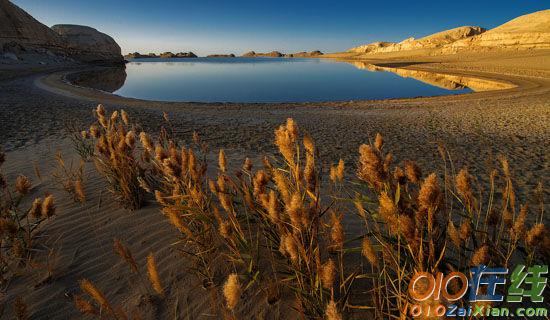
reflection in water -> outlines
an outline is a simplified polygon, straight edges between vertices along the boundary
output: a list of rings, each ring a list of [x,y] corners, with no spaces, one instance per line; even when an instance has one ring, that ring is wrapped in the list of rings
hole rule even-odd
[[[112,93],[121,88],[125,83],[127,75],[125,66],[118,67],[108,67],[75,73],[67,76],[67,80],[71,83],[78,86],[93,88],[94,89]]]
[[[394,68],[382,67],[360,62],[349,63],[323,59],[251,58],[196,58],[191,61],[183,59],[176,61],[169,59],[141,59],[131,62],[120,68],[100,68],[72,75],[67,79],[76,85],[89,87],[127,97],[150,100],[173,101],[223,102],[291,102],[342,101],[372,99],[403,98],[446,95],[509,88],[509,84],[481,79]],[[364,72],[365,70],[389,72]]]
[[[482,91],[501,90],[516,87],[515,85],[509,83],[472,77],[468,77],[421,71],[399,68],[383,67],[364,62],[350,61],[345,61],[360,69],[375,72],[391,72],[405,78],[412,78],[434,86],[449,90],[459,90],[467,88],[477,92]]]

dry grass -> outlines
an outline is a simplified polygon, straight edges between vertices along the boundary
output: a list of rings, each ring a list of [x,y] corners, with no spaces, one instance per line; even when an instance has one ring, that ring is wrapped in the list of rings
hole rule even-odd
[[[61,152],[58,152],[55,157],[57,165],[56,169],[52,175],[54,182],[63,190],[72,196],[73,200],[82,204],[86,201],[86,197],[83,186],[84,174],[84,160],[81,160],[77,168],[73,165],[72,161],[67,165]]]
[[[30,180],[26,177],[21,175],[17,177],[15,183],[12,185],[8,182],[4,174],[0,170],[0,283],[2,286],[6,285],[11,277],[17,274],[23,267],[36,264],[32,261],[31,252],[35,246],[35,240],[37,231],[40,225],[54,215],[56,211],[53,196],[47,195],[43,198],[36,198],[28,208],[23,208],[22,202],[28,195],[32,187]],[[0,149],[0,168],[5,160],[5,155]],[[16,309],[21,310],[23,305],[21,301]]]
[[[116,200],[124,207],[131,210],[139,209],[142,205],[144,200],[144,189],[140,187],[140,180],[144,178],[145,174],[145,170],[142,159],[138,157],[135,143],[136,137],[136,128],[129,125],[128,115],[122,110],[120,115],[118,111],[113,112],[109,117],[106,116],[104,107],[100,104],[95,111],[97,119],[97,123],[92,125],[88,130],[82,132],[82,136],[91,139],[95,144],[95,150],[91,156],[98,170],[105,178],[109,186],[109,190]],[[153,150],[146,149],[142,156],[146,159]]]
[[[550,239],[542,222],[543,204],[538,216],[532,217],[527,205],[516,203],[511,169],[504,157],[500,158],[500,168],[491,172],[489,190],[483,190],[465,167],[455,172],[454,166],[444,148],[440,148],[444,170],[423,175],[421,168],[412,161],[395,164],[393,155],[385,150],[383,137],[377,134],[373,144],[360,146],[355,179],[342,160],[331,167],[327,178],[322,173],[314,140],[306,133],[302,134],[291,118],[274,132],[279,155],[265,159],[257,170],[248,158],[236,173],[229,173],[230,165],[223,150],[218,153],[217,173],[207,172],[206,147],[194,133],[192,146],[181,146],[165,128],[155,142],[144,132],[140,132],[138,148],[135,127],[130,124],[127,114],[114,112],[108,120],[101,105],[96,111],[99,125],[92,126],[86,134],[95,139],[96,151],[93,157],[97,167],[109,183],[112,192],[121,203],[132,210],[140,207],[146,192],[153,194],[166,219],[182,234],[174,245],[185,254],[188,269],[205,288],[214,288],[223,299],[212,299],[221,315],[230,318],[246,317],[241,307],[242,295],[264,296],[266,305],[279,303],[293,309],[300,318],[339,319],[358,310],[371,312],[376,319],[404,318],[410,302],[407,291],[410,279],[416,271],[436,272],[467,271],[471,265],[510,266],[514,260],[529,264],[540,261],[549,249]],[[158,273],[154,259],[151,254],[147,259],[147,275],[156,294],[165,298],[170,291]],[[341,222],[352,214],[364,225],[362,234],[347,234]],[[137,265],[126,247],[115,241],[115,250],[136,274]],[[94,312],[87,302],[75,297],[76,307],[89,314]],[[107,304],[94,298],[99,306],[111,313]]]

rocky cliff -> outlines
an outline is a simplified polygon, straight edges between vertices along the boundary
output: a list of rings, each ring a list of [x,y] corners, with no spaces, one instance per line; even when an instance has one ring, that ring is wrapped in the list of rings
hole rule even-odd
[[[66,61],[96,62],[113,64],[124,62],[120,47],[111,37],[90,27],[74,25],[60,25],[49,28],[35,19],[22,9],[7,0],[0,0],[0,57],[29,62],[38,61],[42,63],[45,61],[58,63]]]
[[[63,44],[55,32],[35,19],[19,7],[6,0],[0,0],[0,50],[7,52],[11,50],[21,50],[32,47],[59,50],[63,50]]]
[[[64,43],[67,51],[70,56],[81,61],[88,62],[102,62],[104,61],[116,63],[122,63],[123,59],[120,46],[115,42],[113,38],[90,27],[77,25],[70,25],[56,25],[52,27],[52,30],[57,33]]]
[[[480,27],[472,26],[463,26],[433,34],[419,39],[409,38],[398,43],[386,42],[377,42],[353,48],[349,50],[350,52],[361,53],[379,53],[427,49],[439,48],[454,42],[458,40],[481,34],[487,30]]]
[[[455,53],[462,50],[483,51],[490,50],[513,49],[550,49],[550,10],[543,10],[516,18],[500,26],[488,31],[480,27],[465,26],[441,32],[419,39],[409,38],[399,43],[385,42],[377,42],[349,49],[348,52],[368,54],[395,52],[405,52],[414,50],[429,49],[429,54],[444,54]]]
[[[454,52],[466,49],[479,50],[502,49],[550,49],[550,9],[521,16],[510,21],[504,24],[479,35],[457,41],[443,48],[442,52]]]

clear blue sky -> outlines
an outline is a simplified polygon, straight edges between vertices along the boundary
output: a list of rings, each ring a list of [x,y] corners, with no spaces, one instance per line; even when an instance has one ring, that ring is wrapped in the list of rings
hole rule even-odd
[[[487,28],[492,28],[520,15],[550,8],[550,0],[478,0],[446,1],[442,0],[372,1],[360,0],[356,1],[340,0],[329,1],[317,0],[280,0],[274,1],[256,0],[234,1],[195,0],[165,1],[119,0],[90,0],[86,1],[64,0],[12,0],[19,6],[48,26],[61,23],[89,25],[112,36],[121,46],[124,53],[139,51],[143,53],[155,51],[192,51],[200,55],[212,53],[242,53],[250,50],[261,51],[277,50],[287,52],[318,49],[327,52],[341,51],[354,46],[375,41],[400,41],[410,36],[419,37],[443,30],[465,25],[477,25]]]

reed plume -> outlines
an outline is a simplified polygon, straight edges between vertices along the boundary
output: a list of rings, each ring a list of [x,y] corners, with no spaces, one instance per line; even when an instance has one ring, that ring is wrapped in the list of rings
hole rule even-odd
[[[89,295],[92,299],[98,303],[101,308],[105,310],[112,316],[116,318],[116,314],[113,308],[103,293],[96,287],[95,287],[93,283],[87,279],[80,280],[80,285],[81,289]]]
[[[43,217],[51,217],[56,214],[55,213],[56,208],[55,208],[53,196],[49,195],[44,198],[44,199],[41,206],[41,213]]]
[[[122,244],[122,242],[118,239],[114,239],[114,245],[113,245],[115,253],[121,257],[128,265],[133,272],[136,273],[138,272],[138,268],[137,263],[134,258],[130,250]]]
[[[541,244],[544,240],[547,235],[547,231],[545,225],[541,223],[538,223],[533,226],[527,233],[525,241],[528,247],[532,248]]]
[[[233,311],[237,305],[240,299],[241,293],[241,284],[240,286],[238,275],[232,272],[228,277],[223,287],[223,294],[226,301],[226,305],[228,309]]]
[[[327,289],[331,289],[334,285],[335,276],[336,268],[334,261],[330,259],[322,265],[321,272],[321,280],[323,287]]]
[[[342,320],[342,317],[338,310],[338,309],[335,302],[331,299],[327,305],[325,313],[327,320]]]
[[[413,183],[418,183],[422,177],[422,173],[420,168],[415,162],[411,161],[406,161],[405,164],[405,173],[408,180]]]
[[[378,258],[376,252],[369,239],[365,236],[362,243],[362,254],[370,263],[372,265],[376,267],[378,266]]]
[[[76,308],[83,314],[93,315],[97,315],[99,313],[96,309],[91,303],[80,296],[75,294],[73,297],[74,303]]]
[[[471,266],[486,265],[490,259],[489,254],[489,249],[488,245],[484,245],[482,246],[476,250],[472,256],[471,262]]]
[[[158,272],[157,267],[153,253],[151,252],[147,257],[147,270],[148,276],[152,286],[156,293],[162,296],[164,292],[160,279]]]
[[[20,175],[16,178],[15,188],[18,193],[22,195],[27,195],[31,187],[31,183],[29,179],[26,176]]]

